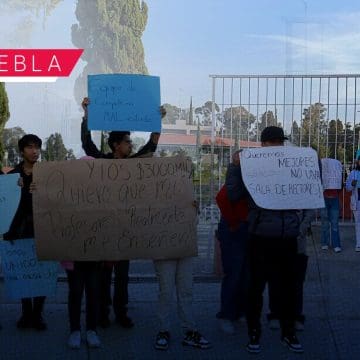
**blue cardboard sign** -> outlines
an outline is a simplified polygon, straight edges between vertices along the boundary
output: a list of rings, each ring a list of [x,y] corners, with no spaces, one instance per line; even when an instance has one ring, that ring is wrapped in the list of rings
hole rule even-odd
[[[19,174],[11,174],[7,175],[0,175],[0,234],[6,233],[9,229],[18,207],[21,195],[21,189],[18,184]]]
[[[8,241],[0,241],[0,253],[4,280],[5,292],[9,299],[15,300],[28,297],[45,296],[54,296],[56,291],[56,287],[58,271],[58,263],[53,261],[38,261],[37,258],[34,239],[19,239],[11,243]]]
[[[88,109],[88,128],[91,130],[101,130],[110,131],[114,130],[123,131],[134,131],[157,132],[161,132],[160,97],[160,81],[159,77],[154,76],[127,74],[104,74],[100,75],[88,75],[88,95],[90,99],[90,103]]]

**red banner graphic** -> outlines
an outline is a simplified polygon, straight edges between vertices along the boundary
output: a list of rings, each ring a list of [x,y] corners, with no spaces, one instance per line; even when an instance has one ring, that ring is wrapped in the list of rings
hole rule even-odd
[[[83,49],[0,49],[0,77],[66,77],[70,75],[78,60],[83,53]]]

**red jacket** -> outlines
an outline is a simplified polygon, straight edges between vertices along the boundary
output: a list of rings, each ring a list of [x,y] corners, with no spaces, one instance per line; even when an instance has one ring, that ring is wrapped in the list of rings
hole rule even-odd
[[[246,199],[242,199],[235,203],[231,203],[227,195],[227,190],[224,184],[216,196],[216,201],[221,213],[221,214],[229,226],[234,226],[238,225],[242,221],[247,221],[248,213],[248,203]]]

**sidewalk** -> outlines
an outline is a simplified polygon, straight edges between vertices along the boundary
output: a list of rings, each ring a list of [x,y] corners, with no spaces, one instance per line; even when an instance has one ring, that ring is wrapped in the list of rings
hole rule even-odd
[[[126,331],[114,324],[108,329],[98,331],[102,341],[102,348],[88,350],[84,342],[80,350],[69,350],[66,345],[68,335],[67,300],[67,283],[59,281],[56,299],[49,299],[46,305],[45,317],[50,329],[42,334],[32,330],[18,331],[15,325],[20,309],[19,304],[4,303],[3,284],[0,282],[0,321],[3,328],[0,332],[0,360],[17,359],[141,359],[300,359],[322,359],[326,360],[339,359],[349,360],[360,358],[360,253],[354,253],[353,227],[342,227],[344,252],[336,254],[331,251],[320,251],[318,227],[314,227],[314,241],[308,245],[310,259],[305,290],[305,313],[307,317],[306,330],[298,335],[305,349],[304,355],[293,354],[280,343],[280,332],[267,329],[265,320],[262,341],[262,352],[258,355],[249,355],[245,349],[247,339],[245,323],[238,323],[236,334],[230,337],[219,332],[215,315],[218,309],[220,283],[214,277],[198,278],[194,286],[194,310],[199,329],[213,344],[212,349],[204,350],[185,348],[181,345],[181,332],[177,325],[172,330],[171,346],[167,352],[160,352],[153,349],[153,341],[158,329],[156,315],[157,285],[151,276],[147,279],[131,278],[130,291],[129,314],[135,322],[135,328]],[[151,263],[147,263],[144,267],[151,270]],[[267,300],[265,295],[264,309],[267,309]]]

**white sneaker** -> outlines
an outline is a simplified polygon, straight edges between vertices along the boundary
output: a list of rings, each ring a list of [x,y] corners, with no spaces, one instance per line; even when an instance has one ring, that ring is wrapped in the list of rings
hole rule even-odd
[[[328,250],[329,248],[329,246],[328,245],[324,245],[320,248],[323,250]]]
[[[96,348],[100,347],[101,343],[99,338],[97,334],[94,330],[88,330],[86,334],[86,339],[89,347],[94,348]]]
[[[339,247],[335,247],[334,250],[335,253],[338,253],[342,251],[343,250]]]
[[[227,334],[231,335],[235,333],[235,329],[234,325],[232,321],[227,319],[219,319],[219,326],[222,332],[223,332]]]
[[[360,246],[356,246],[355,250],[356,252],[360,252]]]
[[[67,345],[68,343],[69,348],[74,349],[78,349],[80,348],[81,340],[81,336],[80,331],[74,331],[70,334]]]

